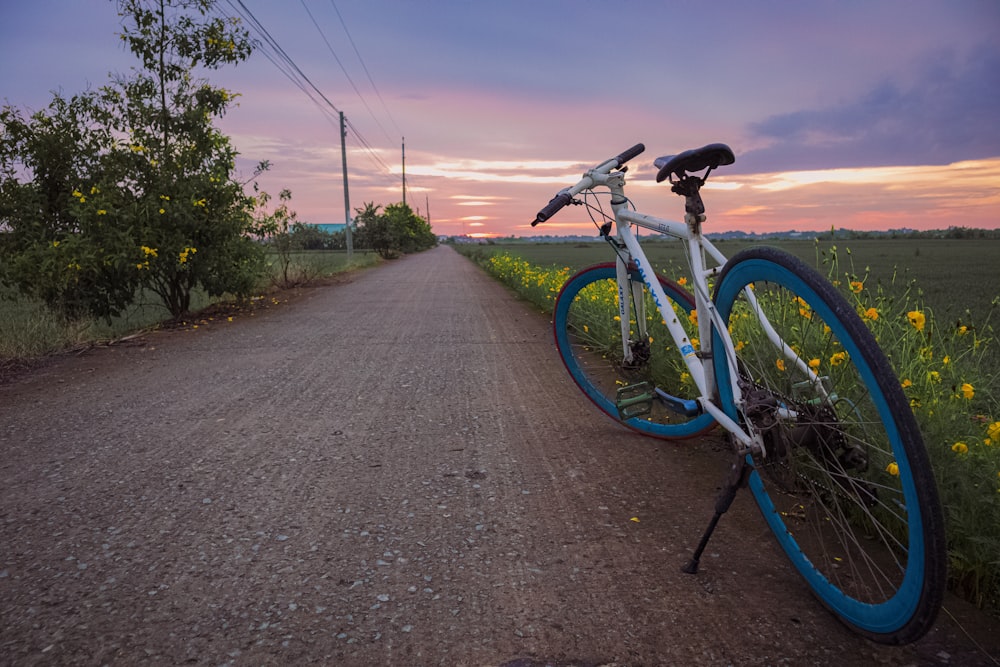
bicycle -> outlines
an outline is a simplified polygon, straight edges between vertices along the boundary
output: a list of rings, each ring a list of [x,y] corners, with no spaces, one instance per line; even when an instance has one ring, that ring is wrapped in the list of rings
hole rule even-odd
[[[572,379],[598,408],[621,423],[646,435],[669,439],[691,438],[721,426],[733,444],[734,457],[707,528],[684,571],[694,575],[709,538],[740,488],[748,486],[777,541],[819,600],[852,629],[879,643],[900,644],[916,641],[930,629],[941,606],[947,573],[943,517],[928,457],[915,419],[891,366],[862,319],[830,282],[797,258],[775,248],[753,247],[727,258],[701,233],[706,217],[700,190],[713,170],[736,161],[732,149],[721,143],[655,159],[657,183],[666,180],[685,201],[684,223],[639,213],[624,194],[626,163],[646,149],[639,144],[587,171],[578,183],[559,192],[537,215],[531,226],[542,223],[568,204],[586,205],[616,261],[584,268],[566,281],[555,303],[553,326],[557,349]],[[684,241],[692,290],[654,272],[632,228],[641,228]],[[601,208],[596,189],[610,196],[610,216]]]

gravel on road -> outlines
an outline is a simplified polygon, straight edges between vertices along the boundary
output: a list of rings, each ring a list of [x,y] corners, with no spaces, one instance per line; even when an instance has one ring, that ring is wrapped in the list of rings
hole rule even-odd
[[[809,593],[772,540],[749,495],[742,493],[722,522],[695,577],[680,572],[707,521],[729,457],[720,437],[673,444],[637,436],[600,415],[575,388],[558,360],[547,319],[446,246],[358,273],[344,284],[305,290],[289,303],[181,329],[149,333],[122,343],[59,358],[0,387],[0,665],[258,665],[262,664],[568,666],[629,665],[992,665],[1000,644],[996,622],[952,599],[933,633],[915,645],[896,649],[874,645],[843,628]],[[952,615],[980,641],[974,645]]]

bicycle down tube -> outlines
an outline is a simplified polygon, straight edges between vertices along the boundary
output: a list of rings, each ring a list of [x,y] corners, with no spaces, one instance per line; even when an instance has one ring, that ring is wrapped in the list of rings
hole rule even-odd
[[[714,379],[706,362],[712,355],[706,354],[704,360],[700,358],[672,309],[666,306],[669,302],[659,282],[650,275],[651,268],[644,252],[630,229],[629,223],[634,222],[640,226],[696,244],[699,239],[693,237],[681,223],[631,213],[622,206],[616,213],[618,237],[625,245],[642,279],[653,295],[653,300],[669,332],[678,348],[699,392],[698,403],[702,410],[709,414],[738,440],[748,450],[765,452],[760,438],[755,438],[714,403],[711,398],[715,393],[713,383]],[[713,313],[714,309],[704,290],[696,286],[695,299],[698,312]],[[708,333],[712,318],[711,314],[708,318],[699,319],[699,335],[703,344],[708,345],[711,337]],[[704,284],[703,272],[693,268],[695,285]],[[627,340],[627,311],[622,316],[623,340]],[[700,253],[691,252],[692,261],[700,262]],[[733,385],[734,396],[741,396],[740,387]],[[728,336],[725,325],[718,330]],[[620,284],[619,291],[624,290],[624,286]],[[738,377],[734,371],[730,377]],[[735,360],[730,360],[733,365],[735,371]]]

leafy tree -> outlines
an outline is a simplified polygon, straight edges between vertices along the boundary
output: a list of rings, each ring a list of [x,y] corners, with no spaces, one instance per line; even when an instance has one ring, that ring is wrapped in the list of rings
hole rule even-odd
[[[329,250],[338,248],[337,234],[326,231],[312,224],[296,222],[291,226],[291,234],[293,241],[296,245],[304,250]]]
[[[261,191],[255,199],[257,211],[256,233],[268,241],[277,256],[272,271],[272,281],[284,287],[290,286],[293,282],[291,274],[292,254],[302,248],[290,231],[290,227],[294,228],[298,223],[296,222],[297,214],[288,207],[292,197],[291,190],[285,189],[279,193],[280,204],[271,212],[265,211],[271,195]]]
[[[233,177],[236,152],[212,121],[224,114],[235,96],[194,76],[196,68],[213,69],[245,60],[252,49],[248,33],[234,21],[210,16],[215,0],[119,0],[123,41],[142,64],[129,77],[119,76],[98,92],[66,100],[57,95],[48,109],[27,118],[11,107],[0,111],[0,229],[6,228],[0,279],[42,300],[69,318],[85,314],[110,317],[124,309],[140,286],[154,290],[174,318],[189,310],[192,289],[199,285],[211,295],[246,295],[255,287],[263,266],[262,249],[247,236],[253,226],[253,203]]]
[[[385,258],[392,258],[401,253],[409,253],[427,249],[436,245],[437,240],[428,223],[422,218],[416,215],[408,205],[401,203],[391,204],[385,207],[385,213],[379,214],[381,206],[366,202],[363,208],[356,209],[356,221],[358,225],[358,246],[371,248]]]
[[[131,205],[120,214],[140,239],[133,262],[141,283],[156,292],[174,318],[188,311],[192,290],[199,285],[214,297],[229,292],[243,297],[254,288],[263,265],[262,250],[247,235],[252,230],[251,201],[233,177],[236,153],[228,138],[213,125],[213,119],[223,116],[235,96],[192,75],[196,68],[214,69],[246,60],[252,50],[249,35],[236,21],[209,16],[215,0],[118,0],[124,22],[121,38],[142,64],[129,78],[119,77],[102,90],[103,121],[119,136],[119,153],[129,165],[128,178],[110,185],[126,190]]]
[[[389,219],[391,227],[395,232],[400,250],[405,253],[416,252],[427,249],[436,245],[437,240],[426,220],[418,215],[405,203],[397,203],[386,206],[384,216]]]
[[[381,257],[388,258],[395,256],[395,244],[394,236],[388,221],[384,216],[379,214],[380,205],[376,205],[372,202],[365,202],[362,208],[355,209],[356,216],[354,221],[358,228],[356,244],[360,247],[366,247],[375,250]]]
[[[92,94],[65,99],[57,94],[48,108],[26,117],[12,106],[0,109],[0,230],[6,230],[0,250],[0,280],[43,302],[69,321],[88,315],[109,318],[122,310],[132,299],[140,278],[128,258],[137,246],[131,228],[118,224],[114,212],[125,206],[117,189],[103,187],[104,182],[119,180],[121,164],[113,159],[114,137],[95,120],[99,112]]]

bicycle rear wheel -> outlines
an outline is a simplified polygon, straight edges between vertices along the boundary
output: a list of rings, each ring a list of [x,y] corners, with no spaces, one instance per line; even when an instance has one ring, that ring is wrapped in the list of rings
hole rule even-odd
[[[741,251],[725,265],[717,284],[715,302],[732,338],[744,404],[740,413],[734,405],[730,366],[720,353],[714,363],[722,407],[734,419],[751,422],[764,439],[767,457],[753,457],[749,486],[765,518],[787,555],[821,601],[851,627],[878,642],[896,644],[917,640],[931,627],[941,604],[945,582],[946,554],[942,514],[929,462],[915,419],[898,381],[876,340],[857,314],[829,282],[796,258],[769,247]],[[774,345],[754,313],[754,302],[793,353],[785,354]],[[723,350],[718,330],[713,335],[714,350]]]
[[[618,289],[615,263],[593,265],[578,272],[565,283],[556,301],[553,319],[555,341],[561,357],[572,378],[584,393],[605,413],[629,427],[648,435],[668,439],[693,437],[710,429],[715,422],[708,414],[700,414],[694,401],[698,393],[662,320],[648,288],[634,269],[629,275],[635,287],[633,295],[624,295],[630,302],[630,348],[634,353],[632,361],[624,360],[618,301]],[[693,297],[680,286],[663,278],[658,278],[678,318],[689,331],[694,331]]]

